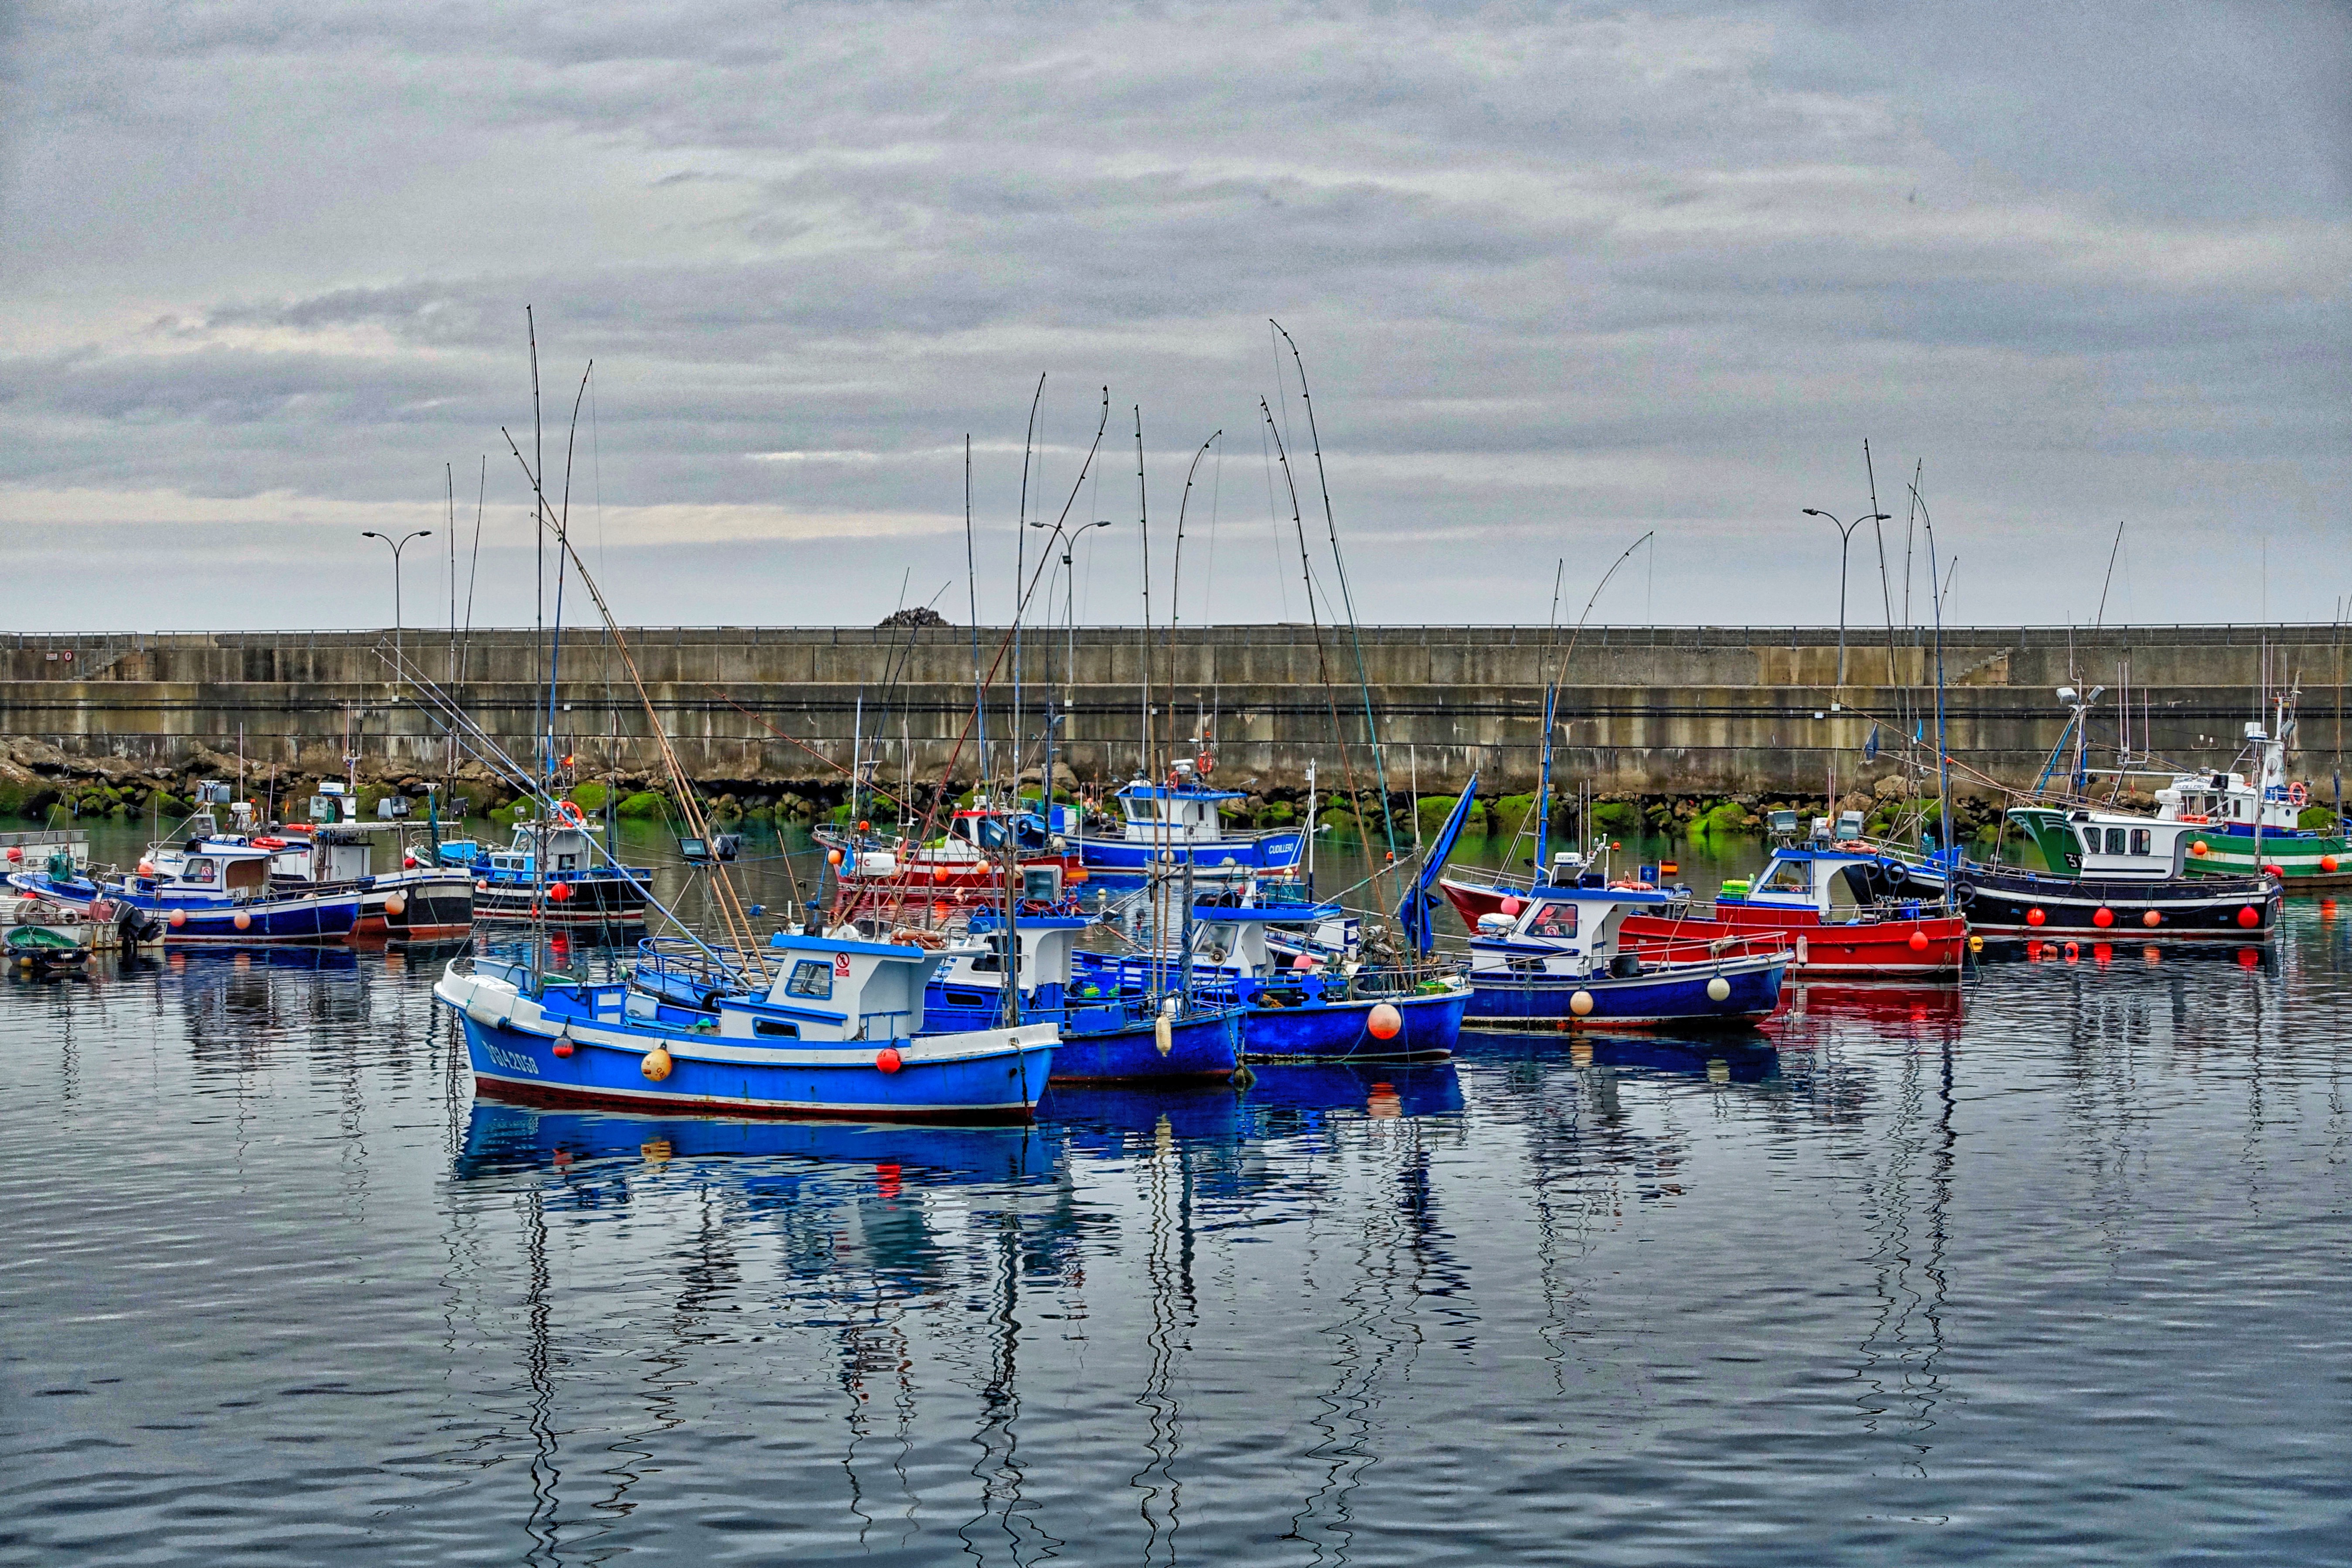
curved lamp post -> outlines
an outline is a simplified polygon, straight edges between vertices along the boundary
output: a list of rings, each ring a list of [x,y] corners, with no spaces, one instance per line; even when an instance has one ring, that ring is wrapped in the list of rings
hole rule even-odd
[[[1858,517],[1850,523],[1843,523],[1832,514],[1816,509],[1802,509],[1804,515],[1826,519],[1841,534],[1840,617],[1836,684],[1842,696],[1846,672],[1845,616],[1847,597],[1847,552],[1852,532],[1864,523],[1889,520],[1890,514],[1875,513]]]
[[[385,543],[392,550],[394,568],[395,608],[395,666],[404,679],[405,673],[402,646],[401,552],[409,542],[432,536],[432,530],[421,530],[413,531],[395,542],[390,536],[372,531],[363,531],[361,537],[374,539]]]

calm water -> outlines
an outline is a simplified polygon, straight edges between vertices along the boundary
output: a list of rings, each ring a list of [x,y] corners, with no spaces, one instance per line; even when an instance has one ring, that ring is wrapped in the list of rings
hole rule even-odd
[[[1990,963],[1959,993],[1810,990],[1763,1045],[1473,1037],[1452,1065],[1374,1071],[1277,1068],[1248,1092],[1053,1094],[1031,1131],[870,1131],[530,1113],[475,1103],[428,992],[438,962],[377,953],[170,954],[79,980],[0,982],[0,1032],[15,1089],[0,1105],[0,1558],[140,1561],[1118,1563],[2352,1562],[2352,1317],[2346,1312],[2352,1121],[2342,1058],[2352,993],[2351,923],[2299,902],[2278,955]]]

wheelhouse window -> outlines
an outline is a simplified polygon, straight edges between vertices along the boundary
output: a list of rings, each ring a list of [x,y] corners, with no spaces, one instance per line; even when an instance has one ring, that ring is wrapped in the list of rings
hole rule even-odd
[[[2130,834],[2130,843],[2129,853],[2136,856],[2147,856],[2152,854],[2152,829],[2131,829]]]
[[[1767,875],[1755,884],[1755,890],[1801,893],[1809,891],[1811,885],[1810,866],[1805,862],[1784,860],[1775,864]]]
[[[1576,936],[1578,930],[1578,906],[1570,902],[1549,902],[1540,906],[1527,927],[1527,935],[1549,939],[1570,939]]]
[[[215,863],[208,858],[192,858],[184,862],[182,879],[190,883],[209,885],[216,880],[217,871]]]
[[[2081,837],[2084,852],[2088,854],[2101,854],[2101,841],[2099,829],[2092,827],[2085,827],[2081,830]]]
[[[769,1037],[798,1038],[800,1033],[798,1025],[793,1023],[764,1018],[754,1020],[754,1032],[756,1036]]]
[[[786,985],[786,995],[818,1000],[830,1000],[833,995],[833,967],[829,960],[809,959],[797,962]]]

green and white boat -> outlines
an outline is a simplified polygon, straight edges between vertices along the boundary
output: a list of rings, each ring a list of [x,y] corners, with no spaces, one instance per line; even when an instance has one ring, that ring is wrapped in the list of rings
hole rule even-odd
[[[2157,795],[2159,821],[2189,823],[2199,829],[2187,846],[2185,870],[2195,876],[2247,876],[2273,868],[2290,889],[2352,886],[2352,857],[2339,816],[2329,832],[2304,828],[2300,819],[2312,804],[2307,784],[2288,778],[2286,753],[2296,730],[2290,697],[2276,698],[2270,729],[2258,721],[2244,725],[2245,751],[2239,763],[2249,771],[2218,771],[2178,773]]]

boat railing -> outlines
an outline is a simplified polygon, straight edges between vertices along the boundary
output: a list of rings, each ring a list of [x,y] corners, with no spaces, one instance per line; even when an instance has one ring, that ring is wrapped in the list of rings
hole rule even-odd
[[[1643,937],[1634,940],[1633,952],[1641,959],[1670,963],[1701,963],[1710,960],[1755,957],[1781,952],[1793,952],[1796,937],[1811,930],[1797,931],[1775,930],[1738,935]]]
[[[764,962],[737,944],[700,942],[677,936],[646,936],[637,942],[636,970],[643,978],[679,982],[703,989],[739,989],[764,972]]]

